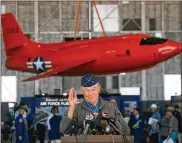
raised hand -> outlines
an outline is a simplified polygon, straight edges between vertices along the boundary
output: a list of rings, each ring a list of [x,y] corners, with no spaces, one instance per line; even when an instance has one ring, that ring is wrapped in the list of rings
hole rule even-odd
[[[73,117],[74,112],[76,104],[77,104],[77,96],[75,92],[73,86],[70,90],[68,99],[69,103],[68,117],[68,118],[72,119]]]
[[[73,107],[74,108],[77,103],[77,94],[76,94],[74,89],[73,86],[70,90],[68,99],[70,107]]]

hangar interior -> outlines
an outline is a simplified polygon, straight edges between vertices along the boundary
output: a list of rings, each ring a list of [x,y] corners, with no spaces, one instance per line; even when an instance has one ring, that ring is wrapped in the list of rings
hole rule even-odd
[[[137,33],[145,33],[154,36],[158,36],[170,39],[182,43],[182,32],[181,34],[182,26],[182,3],[179,1],[149,1],[151,2],[143,1],[124,1],[123,0],[110,2],[102,1],[96,1],[96,5],[100,15],[107,36],[119,35]],[[44,43],[63,42],[74,40],[75,25],[76,21],[78,6],[78,2],[72,1],[57,1],[54,0],[50,1],[1,1],[1,12],[12,12],[16,17],[24,33],[33,40]],[[153,100],[164,100],[164,76],[170,74],[181,74],[181,56],[179,55],[150,69],[131,73],[122,73],[118,75],[100,76],[97,77],[101,83],[103,93],[119,93],[121,87],[138,87],[140,90],[140,99],[144,101]],[[32,76],[32,74],[13,71],[8,69],[4,66],[6,54],[2,50],[2,61],[1,66],[2,76],[16,76],[17,82],[17,101],[19,101],[21,97],[27,97],[32,96],[35,94],[41,94],[46,93],[50,95],[61,95],[68,92],[71,87],[75,87],[77,93],[79,93],[80,85],[80,77],[51,77],[31,82],[22,82],[22,80]],[[89,39],[89,34],[91,34],[92,38],[98,38],[104,36],[95,10],[93,6],[89,7],[89,1],[82,1],[80,5],[80,15],[77,34],[76,32],[77,40]],[[1,47],[4,48],[3,39],[1,39]],[[89,10],[91,13],[91,19],[89,20]],[[89,30],[89,22],[91,23],[91,30]]]

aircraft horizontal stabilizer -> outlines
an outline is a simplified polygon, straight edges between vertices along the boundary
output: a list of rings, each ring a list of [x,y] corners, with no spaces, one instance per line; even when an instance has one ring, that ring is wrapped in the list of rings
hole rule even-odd
[[[63,72],[70,69],[74,68],[78,66],[80,66],[84,64],[87,64],[91,62],[95,61],[95,59],[81,59],[83,60],[78,60],[73,63],[74,64],[66,63],[62,64],[65,66],[62,66],[50,69],[48,71],[44,72],[41,73],[37,75],[24,80],[22,81],[32,81],[37,80],[41,78],[49,77],[57,74],[61,72]]]

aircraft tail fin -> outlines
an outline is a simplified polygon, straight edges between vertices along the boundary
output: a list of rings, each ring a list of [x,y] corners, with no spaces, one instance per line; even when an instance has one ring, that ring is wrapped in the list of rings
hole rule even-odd
[[[7,57],[8,56],[13,56],[14,54],[15,53],[20,49],[29,41],[30,41],[24,34],[21,29],[17,21],[12,13],[1,14],[1,19],[3,35],[4,44]]]

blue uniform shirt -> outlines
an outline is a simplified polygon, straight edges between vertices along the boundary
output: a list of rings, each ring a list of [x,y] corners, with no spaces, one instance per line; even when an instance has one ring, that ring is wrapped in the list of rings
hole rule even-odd
[[[26,130],[26,126],[24,122],[23,116],[20,114],[16,117],[15,121],[16,135],[16,143],[24,143],[25,134]],[[20,139],[19,141],[19,136],[23,137],[22,138],[22,142]]]
[[[143,138],[144,134],[144,124],[143,120],[141,116],[137,116],[137,117],[133,115],[130,117],[130,119],[128,124],[131,130],[131,135],[133,135],[137,143],[142,143]],[[136,125],[140,127],[138,128],[136,128],[136,129],[131,126],[133,126]]]
[[[55,115],[49,120],[50,124],[50,129],[51,127],[50,134],[50,138],[51,140],[55,140],[60,139],[61,135],[60,130],[59,132],[60,124],[61,120],[62,120],[61,116],[57,115]]]

